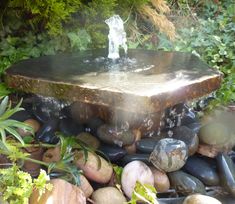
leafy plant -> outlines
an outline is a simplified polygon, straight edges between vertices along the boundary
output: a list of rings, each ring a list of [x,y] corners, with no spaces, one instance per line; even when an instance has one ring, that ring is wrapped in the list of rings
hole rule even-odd
[[[42,194],[47,188],[47,190],[51,190],[52,189],[52,185],[47,183],[48,179],[47,175],[46,175],[45,171],[41,170],[40,174],[37,179],[32,179],[32,177],[28,173],[21,171],[17,165],[13,163],[13,166],[9,168],[4,169],[0,169],[0,192],[2,193],[2,197],[4,201],[6,201],[10,204],[28,204],[29,202],[29,198],[35,188],[35,190],[37,189]]]
[[[27,173],[20,170],[22,163],[26,161],[33,162],[42,165],[48,169],[48,173],[55,171],[63,172],[64,177],[63,178],[77,185],[80,185],[80,175],[81,171],[77,169],[73,161],[76,153],[74,150],[80,150],[84,151],[85,159],[87,159],[88,151],[95,153],[95,151],[91,149],[81,141],[73,137],[65,137],[61,134],[57,133],[61,141],[55,145],[40,143],[24,143],[24,141],[19,134],[16,129],[19,128],[25,129],[33,133],[32,128],[22,123],[8,118],[18,111],[24,110],[20,106],[21,102],[12,108],[11,104],[9,101],[8,97],[5,97],[0,104],[0,133],[1,137],[0,142],[0,154],[6,156],[11,162],[12,167],[5,169],[0,169],[0,190],[2,198],[10,204],[27,204],[34,189],[37,190],[41,196],[46,190],[49,190],[53,187],[47,183],[49,178],[45,172],[41,170],[38,178],[34,179]],[[55,147],[60,145],[61,158],[58,162],[48,163],[31,158],[29,154],[23,151],[22,148],[37,147]],[[6,131],[10,133],[13,137],[6,137]]]
[[[218,106],[225,105],[231,103],[235,103],[235,82],[234,78],[235,70],[235,45],[234,41],[235,37],[235,15],[232,2],[233,1],[227,0],[222,2],[222,1],[215,4],[214,1],[205,1],[208,3],[196,4],[200,1],[192,1],[185,9],[191,9],[191,10],[186,12],[193,12],[197,18],[194,19],[188,15],[186,19],[189,23],[184,21],[184,26],[181,26],[178,30],[178,37],[174,42],[170,42],[165,36],[160,34],[157,36],[158,41],[157,45],[151,42],[141,41],[135,46],[150,49],[172,51],[177,51],[190,52],[196,55],[212,67],[220,71],[224,74],[223,82],[221,88],[216,93],[216,99],[210,103],[207,110],[211,110]],[[180,6],[185,5],[185,1],[177,1]],[[197,11],[200,16],[197,16]],[[193,7],[187,7],[189,6],[195,6]],[[191,25],[187,27],[186,25]]]
[[[9,119],[10,116],[19,111],[23,110],[23,108],[20,108],[21,102],[23,101],[21,101],[13,108],[11,107],[11,103],[7,103],[9,102],[8,96],[6,96],[2,101],[0,105],[0,131],[1,139],[5,144],[6,140],[6,131],[9,135],[10,134],[13,136],[23,144],[24,144],[24,141],[16,130],[16,128],[21,128],[26,130],[32,133],[33,136],[33,128],[26,124],[15,120]]]
[[[17,17],[21,19],[21,21],[25,21],[26,26],[30,26],[36,31],[40,31],[44,29],[48,30],[50,34],[54,35],[62,32],[62,23],[69,20],[72,14],[76,12],[81,6],[81,1],[77,0],[51,0],[43,1],[37,0],[33,2],[29,0],[13,0],[11,1],[7,1],[7,4],[5,6],[5,13],[3,17],[10,13],[13,16]]]
[[[6,155],[15,165],[19,161],[28,161],[36,163],[44,166],[48,168],[49,174],[53,170],[58,170],[63,172],[67,175],[71,175],[74,183],[80,185],[80,172],[77,168],[72,161],[73,161],[75,153],[74,150],[82,150],[85,154],[87,159],[88,151],[95,153],[95,151],[88,147],[81,141],[80,141],[74,137],[68,137],[64,138],[62,134],[58,134],[60,141],[57,145],[53,145],[42,143],[31,143],[29,144],[25,143],[15,128],[20,128],[25,129],[32,132],[32,128],[29,126],[21,122],[9,119],[10,116],[18,111],[23,110],[20,107],[21,102],[13,108],[11,106],[8,102],[8,97],[5,97],[2,101],[0,105],[0,133],[1,137],[0,142],[0,154]],[[46,163],[42,161],[33,159],[30,156],[30,154],[24,152],[21,148],[38,147],[45,147],[49,148],[51,147],[55,147],[60,145],[61,151],[61,160],[57,162],[53,163]],[[10,132],[14,137],[6,137],[6,131]]]
[[[48,163],[38,160],[30,158],[30,154],[23,152],[21,148],[24,147],[24,148],[29,147],[54,147],[57,145],[41,144],[25,144],[23,145],[18,142],[14,140],[8,141],[4,144],[0,139],[0,154],[6,155],[15,165],[18,161],[28,161],[39,164],[47,168],[48,168],[48,173],[55,171],[59,171],[63,173],[63,178],[77,185],[80,185],[80,175],[81,171],[79,171],[72,161],[73,161],[74,157],[74,153],[70,151],[73,149],[70,146],[66,147],[66,151],[61,155],[61,160],[57,162]]]
[[[60,154],[61,158],[60,161],[48,164],[48,173],[58,170],[65,172],[65,176],[64,174],[63,177],[64,179],[73,183],[77,185],[80,185],[80,177],[81,171],[79,171],[73,162],[75,155],[74,148],[79,148],[79,149],[83,147],[82,145],[78,144],[74,137],[63,137],[63,135],[61,134],[59,134],[60,142],[59,144],[60,148]],[[88,151],[84,150],[85,154],[87,154],[87,152]]]
[[[131,199],[127,204],[136,204],[139,200],[139,202],[143,202],[149,204],[158,204],[157,198],[156,195],[156,190],[153,186],[146,184],[141,184],[138,180],[135,185],[134,191],[133,191]]]

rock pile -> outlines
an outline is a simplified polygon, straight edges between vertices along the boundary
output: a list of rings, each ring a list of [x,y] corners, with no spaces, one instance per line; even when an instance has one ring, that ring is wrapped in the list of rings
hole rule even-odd
[[[217,204],[221,203],[214,198],[206,196],[208,188],[221,187],[222,191],[230,194],[235,197],[235,166],[233,161],[227,152],[231,150],[234,144],[234,138],[235,132],[223,122],[216,120],[211,120],[206,124],[202,124],[197,118],[194,112],[181,104],[174,108],[173,119],[165,118],[161,133],[157,134],[158,130],[150,137],[143,137],[138,129],[131,130],[112,124],[107,124],[99,118],[91,118],[79,121],[74,119],[73,109],[68,106],[62,109],[58,117],[49,117],[47,113],[39,111],[40,107],[28,109],[15,114],[12,118],[22,121],[32,126],[36,133],[36,139],[41,142],[52,144],[58,143],[59,139],[54,132],[59,131],[67,137],[74,135],[79,141],[88,146],[97,153],[88,152],[87,156],[83,151],[76,151],[74,162],[79,170],[82,170],[81,180],[81,184],[78,188],[58,179],[53,179],[50,181],[54,184],[54,189],[50,194],[54,197],[58,195],[71,197],[64,203],[84,203],[86,199],[98,204],[121,204],[131,198],[136,181],[154,186],[159,194],[159,202],[161,202],[161,194],[168,193],[170,188],[179,196],[188,196],[183,203],[186,204],[201,204],[206,203]],[[57,147],[45,150],[42,159],[45,162],[56,162],[60,160],[60,148]],[[113,169],[113,164],[123,167],[120,181],[118,181],[116,173]],[[50,195],[46,194],[39,203],[47,203],[46,198]],[[70,195],[67,189],[72,189],[76,195]],[[184,114],[176,114],[183,106]],[[22,136],[26,136],[27,132],[19,130]],[[120,184],[120,189],[116,188],[114,184]],[[35,203],[33,194],[31,203]],[[53,204],[60,202],[54,201]]]

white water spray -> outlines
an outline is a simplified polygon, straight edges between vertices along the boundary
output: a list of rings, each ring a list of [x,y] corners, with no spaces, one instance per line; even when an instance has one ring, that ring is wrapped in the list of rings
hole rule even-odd
[[[113,59],[117,59],[120,57],[119,54],[119,49],[120,45],[124,50],[126,54],[127,52],[127,48],[126,41],[127,41],[126,37],[126,33],[124,29],[123,21],[120,17],[119,15],[115,15],[110,18],[104,21],[109,27],[109,36],[108,34],[109,41],[109,51],[108,58]]]

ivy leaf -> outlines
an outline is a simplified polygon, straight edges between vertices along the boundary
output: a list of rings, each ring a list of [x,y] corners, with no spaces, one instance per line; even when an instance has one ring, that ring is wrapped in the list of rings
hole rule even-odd
[[[87,46],[91,41],[91,39],[88,33],[84,30],[81,30],[76,33],[77,32],[69,32],[67,35],[70,41],[71,46],[73,49],[84,50],[88,47]]]
[[[157,198],[156,195],[157,191],[156,190],[153,186],[146,184],[141,184],[138,180],[135,185],[134,191],[133,191],[131,200],[126,204],[136,204],[138,200],[146,203],[149,204],[158,204]]]

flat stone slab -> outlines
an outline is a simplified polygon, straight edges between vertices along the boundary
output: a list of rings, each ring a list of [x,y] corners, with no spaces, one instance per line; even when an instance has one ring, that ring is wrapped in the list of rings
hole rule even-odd
[[[6,70],[5,80],[8,86],[25,92],[39,94],[46,96],[50,96],[71,101],[78,101],[96,105],[100,105],[112,108],[138,113],[154,113],[176,104],[194,99],[206,95],[219,88],[221,82],[222,76],[218,71],[212,69],[197,57],[189,53],[156,51],[136,50],[132,50],[128,51],[128,59],[123,59],[118,63],[113,64],[108,60],[104,58],[108,54],[101,50],[68,54],[61,54],[53,56],[46,56],[22,61],[14,65]]]

